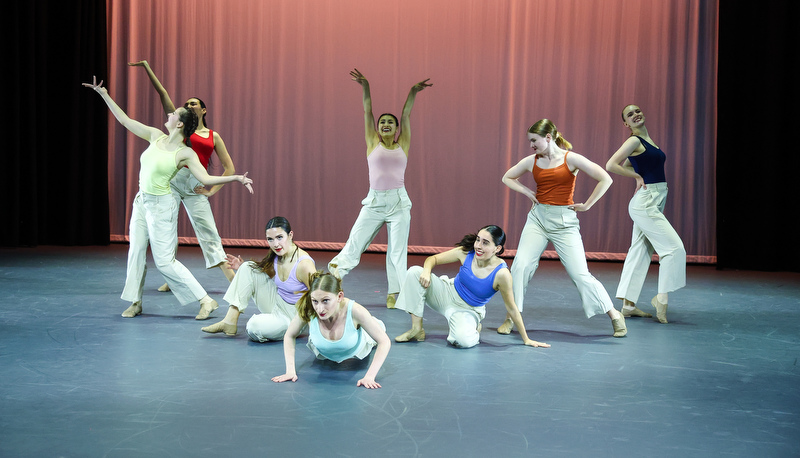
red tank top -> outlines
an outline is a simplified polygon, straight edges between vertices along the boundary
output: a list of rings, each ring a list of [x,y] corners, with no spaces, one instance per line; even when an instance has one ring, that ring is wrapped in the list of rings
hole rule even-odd
[[[564,205],[573,205],[573,196],[576,177],[570,170],[566,160],[568,152],[564,155],[564,163],[551,169],[543,169],[537,166],[535,161],[532,173],[537,185],[536,194],[536,199],[542,204],[563,206]]]
[[[204,168],[208,169],[209,162],[214,150],[214,132],[209,129],[209,134],[207,138],[201,136],[194,132],[190,137],[191,147],[196,153],[200,161]]]

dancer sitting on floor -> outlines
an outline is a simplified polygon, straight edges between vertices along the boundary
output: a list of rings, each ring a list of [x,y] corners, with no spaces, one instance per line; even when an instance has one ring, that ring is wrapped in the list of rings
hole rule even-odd
[[[514,286],[514,297],[521,311],[528,284],[538,267],[540,258],[548,243],[552,243],[569,276],[577,287],[587,318],[603,312],[611,319],[614,337],[624,337],[627,332],[624,317],[614,307],[604,286],[589,272],[576,212],[588,211],[603,195],[612,184],[612,180],[606,171],[580,154],[570,151],[572,146],[559,132],[550,120],[543,119],[531,126],[527,134],[533,154],[526,157],[506,172],[502,180],[508,187],[528,197],[532,203],[511,268]],[[573,196],[576,177],[580,170],[598,182],[593,191],[585,203],[573,203]],[[535,192],[520,182],[519,178],[531,172],[537,188]],[[501,334],[510,334],[513,324],[510,315],[498,329]]]
[[[218,192],[222,185],[214,185],[209,190],[196,180],[187,168],[182,168],[170,182],[171,191],[173,196],[179,204],[182,202],[195,233],[206,263],[206,268],[219,267],[228,280],[232,280],[235,273],[228,265],[222,243],[208,199]],[[192,97],[185,102],[184,107],[195,112],[199,121],[197,129],[190,137],[191,147],[196,153],[202,165],[208,169],[213,153],[217,155],[223,168],[223,177],[235,174],[234,164],[219,133],[208,128],[206,122],[207,109],[205,103],[197,97]],[[175,107],[168,93],[150,67],[147,61],[129,63],[130,66],[139,66],[144,68],[153,86],[160,97],[162,106],[166,113],[175,112]],[[160,286],[159,291],[169,291],[168,283]],[[177,218],[180,205],[176,205],[174,218]]]
[[[342,251],[329,262],[328,270],[342,279],[359,264],[361,256],[375,237],[382,226],[386,224],[388,237],[386,259],[386,267],[388,283],[387,308],[393,308],[407,267],[407,254],[411,215],[410,210],[412,205],[404,186],[404,177],[411,140],[410,117],[417,93],[430,86],[427,78],[411,88],[404,105],[399,126],[396,116],[387,113],[379,116],[376,126],[372,110],[372,102],[368,80],[355,68],[351,73],[352,79],[362,86],[365,125],[366,152],[369,172],[370,189]]]
[[[276,341],[282,339],[291,321],[297,314],[295,304],[307,289],[309,275],[315,272],[315,264],[311,257],[294,243],[292,230],[289,221],[285,217],[275,216],[267,222],[265,231],[270,250],[269,254],[259,262],[250,261],[244,262],[241,257],[228,256],[229,265],[237,271],[224,297],[230,305],[225,318],[218,323],[202,328],[203,332],[214,333],[224,332],[228,336],[236,335],[239,315],[247,308],[250,299],[254,300],[261,313],[253,315],[247,322],[246,331],[251,340],[259,342]]]
[[[628,207],[629,214],[633,222],[632,242],[625,259],[616,297],[623,299],[622,313],[627,317],[649,317],[653,316],[636,307],[654,251],[659,255],[659,274],[657,295],[651,300],[651,305],[656,309],[658,321],[667,324],[668,293],[684,287],[686,283],[686,253],[682,240],[663,213],[668,192],[664,167],[666,156],[649,135],[642,110],[637,105],[627,105],[622,112],[623,123],[631,130],[631,135],[606,163],[607,171],[636,179],[636,189]]]
[[[357,382],[357,386],[363,386],[370,389],[382,387],[375,379],[388,354],[391,344],[382,321],[372,316],[366,308],[352,300],[345,297],[341,287],[341,280],[329,273],[316,272],[309,277],[309,288],[297,303],[298,315],[293,318],[284,337],[284,351],[286,366],[285,374],[271,378],[274,382],[297,381],[295,365],[295,354],[296,338],[307,324],[309,333],[307,346],[315,353],[318,359],[328,359],[338,363],[351,358],[365,359],[377,345],[375,354],[365,376]]]
[[[170,181],[181,168],[186,167],[202,184],[211,185],[240,181],[252,194],[251,180],[246,175],[210,176],[189,146],[189,138],[198,124],[196,113],[182,107],[169,114],[165,125],[169,133],[165,134],[158,128],[147,126],[130,118],[112,99],[104,87],[93,78],[93,83],[82,83],[99,93],[119,122],[132,133],[150,142],[150,146],[140,156],[139,191],[134,200],[130,223],[128,263],[125,286],[121,298],[133,302],[123,313],[122,317],[134,317],[142,313],[142,294],[146,271],[146,252],[149,244],[156,266],[169,285],[172,292],[183,305],[200,300],[201,308],[195,319],[207,319],[210,313],[217,308],[217,302],[210,297],[187,268],[174,258],[177,244],[177,221],[172,216],[177,205],[170,192]]]
[[[423,327],[423,313],[426,302],[432,309],[447,317],[449,328],[448,342],[457,347],[469,348],[478,344],[480,340],[481,321],[485,315],[485,305],[496,292],[500,290],[508,314],[516,325],[526,346],[549,347],[550,345],[529,339],[520,313],[514,301],[511,275],[505,263],[499,256],[503,252],[506,236],[502,229],[490,224],[474,234],[467,235],[451,250],[426,258],[423,267],[415,266],[409,268],[397,302],[397,308],[411,313],[412,329],[394,338],[398,343],[412,340],[423,341],[426,336]],[[445,275],[438,277],[430,275],[436,265],[459,262],[463,265],[454,279],[450,279]]]

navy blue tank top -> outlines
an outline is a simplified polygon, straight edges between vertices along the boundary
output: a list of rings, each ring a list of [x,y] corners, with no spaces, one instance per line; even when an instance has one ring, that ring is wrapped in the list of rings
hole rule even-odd
[[[666,182],[664,167],[666,156],[664,152],[659,148],[652,145],[642,138],[638,136],[637,137],[646,150],[642,153],[628,158],[634,169],[643,179],[645,184],[658,183]]]

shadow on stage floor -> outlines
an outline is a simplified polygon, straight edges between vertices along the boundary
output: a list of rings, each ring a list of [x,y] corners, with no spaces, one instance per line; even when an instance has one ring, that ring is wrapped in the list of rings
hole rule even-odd
[[[155,291],[163,280],[150,260],[142,315],[131,320],[119,316],[128,304],[119,299],[125,274],[126,246],[75,248],[0,249],[0,400],[0,456],[369,456],[400,457],[581,456],[798,456],[800,452],[800,372],[797,365],[800,322],[800,274],[721,271],[709,266],[689,266],[687,288],[670,295],[669,324],[663,325],[652,319],[628,319],[629,336],[615,340],[608,317],[584,318],[576,290],[558,261],[544,261],[529,287],[523,316],[531,338],[553,344],[548,350],[523,347],[516,331],[507,337],[495,332],[505,313],[498,295],[488,304],[479,346],[463,351],[446,345],[446,320],[426,310],[426,342],[394,345],[377,379],[384,388],[372,391],[355,386],[369,363],[350,362],[340,365],[316,361],[301,338],[297,350],[298,382],[277,384],[269,379],[285,372],[281,342],[260,344],[248,341],[242,327],[256,307],[247,309],[235,338],[202,333],[199,328],[221,318],[228,305],[221,300],[228,283],[218,269],[206,270],[197,247],[180,247],[178,256],[221,305],[208,322],[194,321],[198,305],[181,307],[172,294]],[[390,338],[407,330],[411,321],[403,311],[385,309],[386,284],[383,255],[371,254],[345,279],[344,292],[385,322]],[[590,263],[590,270],[613,295],[621,268],[621,263]],[[642,309],[655,293],[656,266],[652,267],[643,294]],[[265,250],[232,249],[232,253],[261,258]],[[313,252],[319,268],[336,253]],[[454,276],[456,265],[435,272]],[[421,264],[423,257],[411,256],[408,265]]]

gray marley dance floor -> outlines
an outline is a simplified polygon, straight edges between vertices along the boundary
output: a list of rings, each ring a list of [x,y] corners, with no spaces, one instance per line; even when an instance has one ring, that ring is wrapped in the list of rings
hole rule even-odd
[[[627,319],[628,337],[612,339],[610,320],[603,315],[585,319],[576,290],[558,261],[545,261],[529,286],[523,315],[530,337],[553,345],[548,349],[524,348],[517,333],[505,337],[494,332],[505,316],[499,294],[488,305],[479,347],[462,351],[447,345],[445,318],[426,311],[427,341],[394,345],[377,379],[384,388],[370,391],[356,386],[369,362],[318,363],[301,338],[297,350],[298,382],[275,384],[269,379],[284,372],[282,343],[249,343],[242,327],[255,308],[244,313],[236,338],[201,333],[200,328],[222,318],[227,305],[221,302],[227,283],[219,269],[206,270],[197,247],[179,247],[178,256],[221,305],[208,322],[194,321],[199,305],[181,307],[171,293],[156,292],[163,280],[150,260],[142,316],[127,320],[119,315],[129,305],[119,299],[124,280],[127,245],[103,247],[48,247],[0,250],[0,456],[31,457],[321,456],[448,457],[590,456],[595,457],[800,456],[800,371],[798,367],[800,316],[800,274],[720,271],[711,266],[689,266],[687,288],[671,295],[668,326],[651,319]],[[345,279],[345,293],[384,321],[392,338],[410,327],[407,313],[385,309],[386,284],[383,254],[366,254],[361,265]],[[590,269],[613,295],[622,265],[618,263],[590,263]],[[653,265],[643,295],[643,309],[655,293],[656,269]],[[230,248],[229,252],[260,259],[266,250]],[[312,252],[320,268],[336,253]],[[453,276],[457,265],[436,271]],[[423,257],[411,256],[408,265],[421,264]]]

